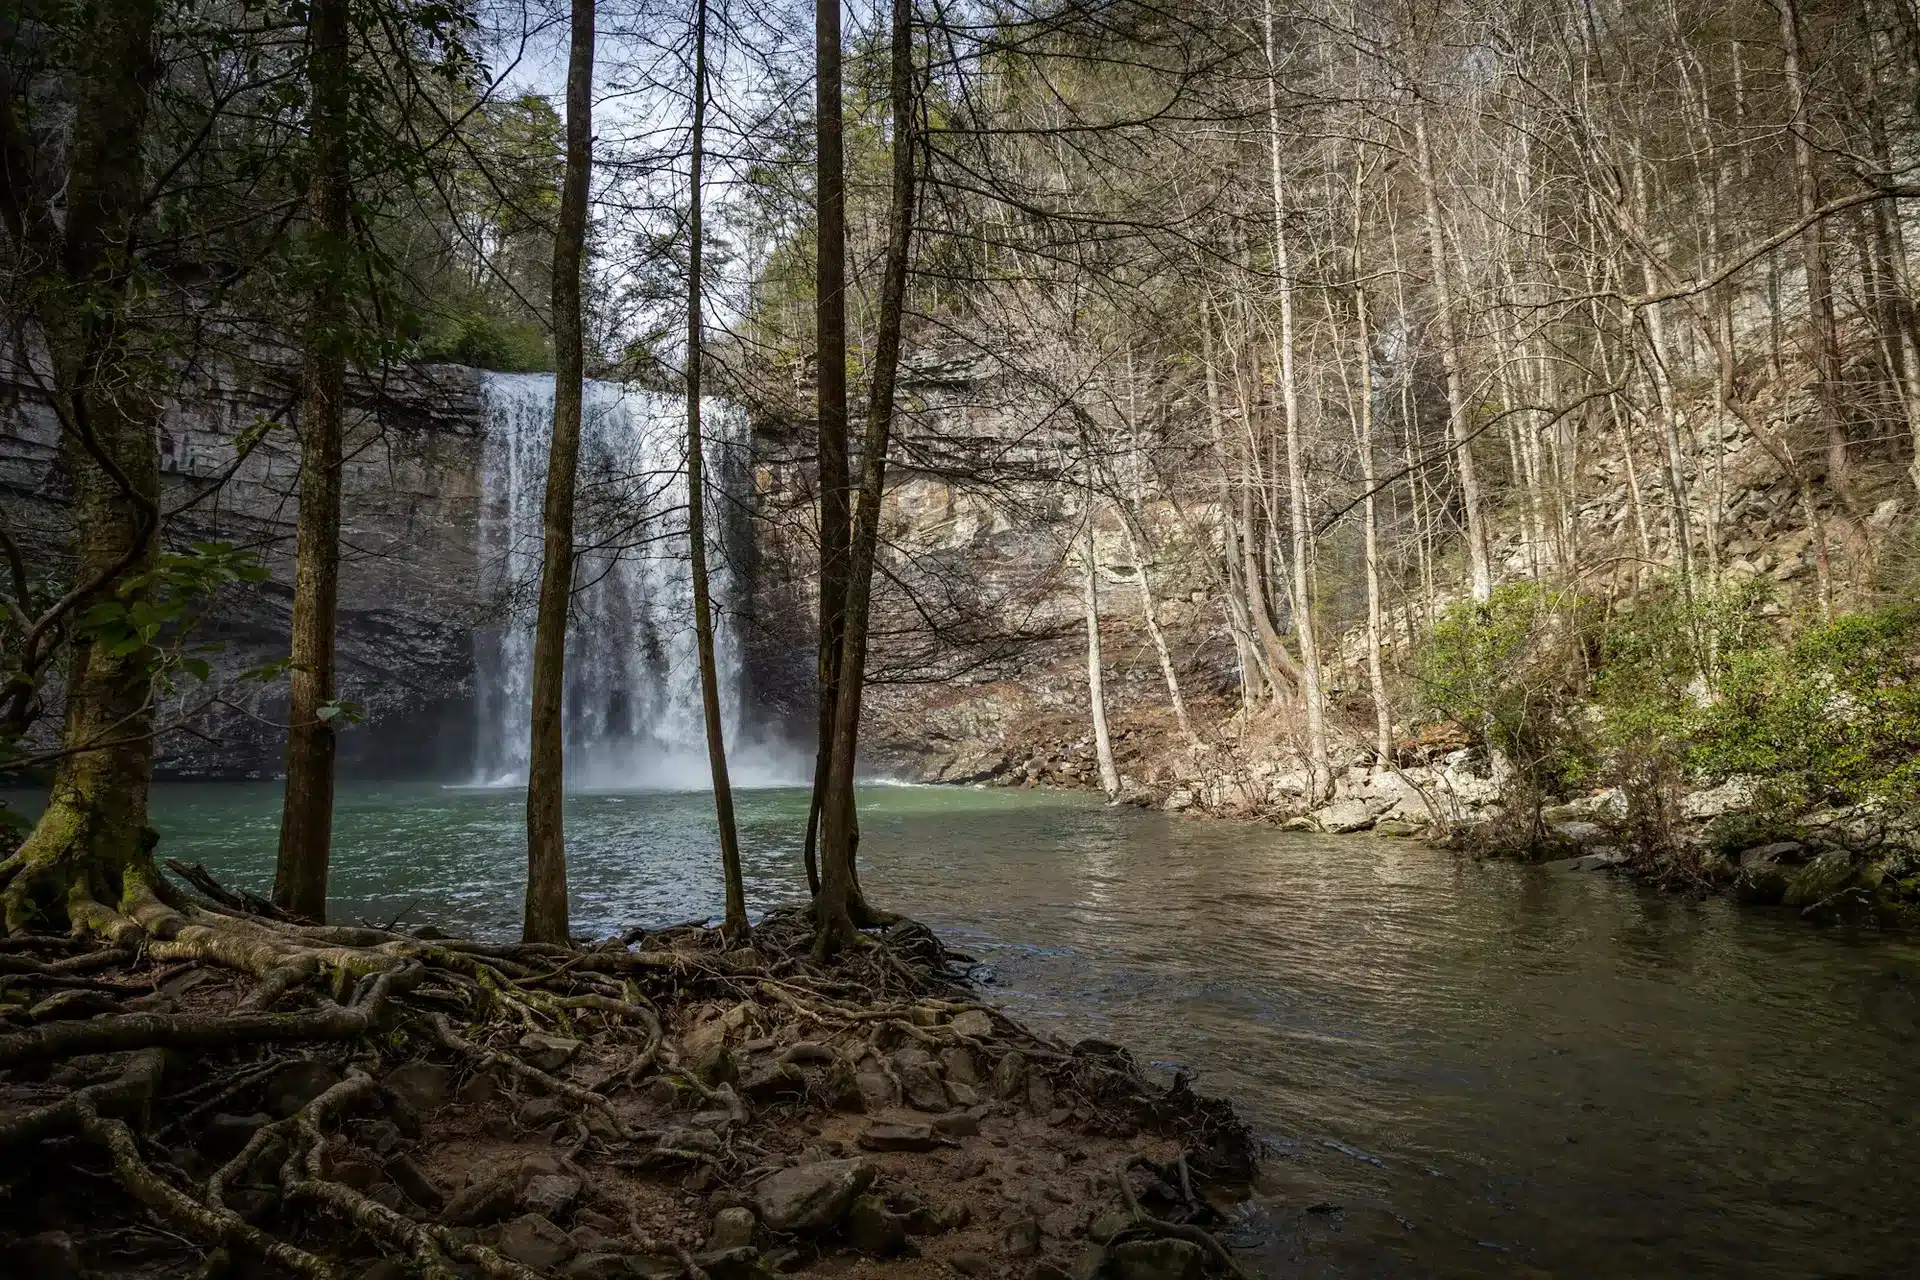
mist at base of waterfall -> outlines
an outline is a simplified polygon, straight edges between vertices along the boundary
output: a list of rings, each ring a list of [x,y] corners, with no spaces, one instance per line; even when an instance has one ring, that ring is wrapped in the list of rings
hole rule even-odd
[[[606,794],[656,792],[705,792],[713,790],[710,765],[705,748],[655,742],[599,743],[589,750],[570,755],[565,766],[565,789],[576,794]],[[750,742],[728,748],[728,777],[733,790],[758,790],[811,786],[812,756],[789,744]],[[517,789],[526,786],[526,770],[519,769],[463,786],[484,789]]]

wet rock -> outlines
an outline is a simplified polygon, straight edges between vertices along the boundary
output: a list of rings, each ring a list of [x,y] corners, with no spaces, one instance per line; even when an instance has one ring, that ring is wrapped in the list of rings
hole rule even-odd
[[[845,1216],[855,1198],[872,1183],[876,1171],[870,1162],[861,1158],[817,1162],[779,1171],[761,1180],[755,1189],[755,1205],[760,1219],[771,1232],[817,1231],[832,1227]]]
[[[574,1248],[566,1233],[546,1218],[537,1214],[525,1214],[506,1225],[495,1248],[503,1255],[530,1268],[544,1270],[556,1267],[570,1258]]]
[[[1117,1280],[1203,1280],[1207,1257],[1204,1249],[1189,1241],[1172,1238],[1128,1241],[1108,1250],[1106,1271]]]
[[[289,1117],[341,1080],[340,1073],[331,1063],[319,1060],[302,1060],[287,1064],[273,1075],[265,1091],[267,1109],[277,1117]]]
[[[890,1257],[900,1252],[906,1241],[906,1223],[903,1217],[889,1211],[883,1198],[869,1194],[857,1197],[848,1213],[845,1230],[848,1243],[859,1252],[875,1257]]]
[[[80,1280],[83,1274],[79,1250],[69,1235],[61,1231],[49,1231],[15,1241],[0,1257],[7,1265],[9,1274],[41,1280]]]
[[[1577,871],[1598,871],[1624,864],[1627,860],[1626,855],[1616,849],[1608,848],[1595,850],[1568,861],[1569,869]]]
[[[410,1155],[403,1155],[387,1163],[386,1173],[405,1195],[416,1204],[429,1211],[438,1212],[446,1203],[445,1193],[425,1170]]]
[[[723,1252],[752,1245],[757,1225],[753,1210],[743,1207],[729,1207],[721,1210],[716,1214],[705,1248],[711,1252]]]
[[[1571,844],[1582,847],[1603,843],[1609,838],[1606,831],[1596,823],[1579,820],[1570,820],[1549,824],[1554,834]]]
[[[498,1221],[518,1209],[518,1197],[513,1183],[509,1178],[496,1176],[472,1182],[456,1194],[446,1208],[442,1218],[449,1226],[466,1227]]]
[[[939,1057],[949,1085],[957,1083],[973,1086],[981,1085],[983,1081],[972,1051],[963,1046],[951,1046],[942,1050]]]
[[[989,1014],[982,1010],[970,1009],[955,1015],[949,1025],[956,1034],[975,1039],[991,1038],[993,1032],[993,1023]]]
[[[1409,838],[1419,834],[1423,827],[1415,822],[1398,818],[1390,818],[1377,821],[1373,829],[1375,834],[1396,838]]]
[[[569,1109],[559,1099],[548,1096],[529,1099],[518,1111],[515,1118],[518,1124],[527,1129],[541,1129],[566,1117]]]
[[[529,1032],[522,1036],[518,1044],[520,1055],[527,1063],[544,1072],[554,1072],[565,1066],[577,1053],[580,1047],[579,1040],[552,1036],[536,1032]]]
[[[1003,1055],[995,1065],[991,1081],[992,1090],[998,1098],[1011,1099],[1024,1094],[1028,1067],[1025,1056],[1015,1051]]]
[[[562,1217],[578,1197],[583,1187],[580,1179],[564,1174],[542,1174],[529,1179],[520,1196],[521,1205],[532,1213],[552,1219]]]
[[[919,1152],[932,1150],[939,1144],[930,1125],[918,1123],[873,1122],[859,1137],[860,1145],[873,1151],[896,1151]]]
[[[1041,1252],[1042,1234],[1039,1222],[1032,1218],[1022,1218],[1010,1223],[1004,1230],[1001,1237],[1001,1250],[1004,1255],[1017,1258],[1032,1257]]]
[[[453,1074],[449,1068],[437,1064],[421,1061],[406,1064],[387,1074],[383,1082],[386,1088],[397,1095],[416,1111],[424,1114],[434,1111],[445,1105],[451,1095]]]
[[[958,1137],[973,1136],[980,1133],[979,1119],[966,1111],[955,1111],[937,1117],[933,1123],[934,1130],[940,1134],[949,1137]]]

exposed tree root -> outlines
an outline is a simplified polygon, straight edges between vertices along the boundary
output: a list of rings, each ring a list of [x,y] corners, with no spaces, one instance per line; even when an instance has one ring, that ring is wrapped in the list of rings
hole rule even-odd
[[[548,1277],[488,1222],[521,1209],[520,1190],[495,1188],[523,1156],[423,1170],[439,1144],[546,1152],[546,1213],[577,1212],[619,1252],[641,1252],[688,1277],[764,1274],[753,1249],[699,1253],[701,1235],[675,1216],[687,1188],[745,1201],[762,1175],[827,1155],[807,1137],[863,1123],[856,1078],[882,1081],[899,1097],[951,1090],[956,1116],[992,1074],[1002,1100],[976,1102],[961,1135],[1028,1110],[1095,1157],[1150,1150],[1176,1161],[1183,1204],[1149,1215],[1120,1172],[1132,1230],[1196,1242],[1221,1272],[1244,1274],[1198,1218],[1191,1177],[1232,1178],[1250,1171],[1251,1142],[1225,1105],[1149,1084],[1113,1046],[1068,1046],[1032,1034],[977,1002],[945,972],[949,957],[929,932],[906,921],[823,967],[811,958],[814,930],[802,913],[774,914],[742,941],[686,925],[587,950],[486,944],[375,929],[311,926],[259,912],[200,873],[211,907],[176,900],[156,932],[93,931],[106,945],[16,934],[0,956],[0,1146],[11,1170],[68,1168],[40,1161],[77,1137],[106,1153],[110,1176],[136,1204],[200,1247],[246,1257],[266,1275],[338,1276],[371,1250],[435,1280],[481,1273],[502,1280]],[[417,1112],[395,1082],[410,1063],[484,1086],[469,1105]],[[927,1207],[902,1156],[888,1156],[887,1204],[928,1231],[950,1231],[967,1216]],[[769,1249],[834,1250],[837,1236],[763,1237]],[[277,1081],[316,1081],[270,1120]],[[75,1186],[67,1213],[108,1212]],[[0,1226],[0,1270],[10,1230]]]

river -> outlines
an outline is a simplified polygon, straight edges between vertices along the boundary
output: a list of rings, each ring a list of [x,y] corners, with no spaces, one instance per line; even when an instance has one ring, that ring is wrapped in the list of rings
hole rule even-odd
[[[1810,928],[1793,917],[1659,895],[1598,874],[1460,860],[1416,845],[1364,836],[1320,837],[1101,807],[1075,795],[877,786],[863,792],[863,879],[875,900],[926,921],[999,972],[989,994],[1032,1024],[1124,1042],[1159,1066],[1194,1070],[1203,1091],[1229,1094],[1273,1148],[1240,1234],[1255,1272],[1274,1276],[1884,1276],[1913,1273],[1920,1179],[1920,950],[1902,940]],[[518,927],[523,805],[518,791],[345,784],[340,797],[333,882],[335,917],[504,934]],[[567,814],[575,931],[598,933],[707,915],[722,898],[707,794],[573,795]],[[154,813],[165,855],[205,862],[226,881],[262,890],[270,881],[279,803],[277,784],[174,784],[158,788]],[[806,807],[801,792],[773,790],[738,796],[749,905],[757,911],[804,897],[795,850]]]

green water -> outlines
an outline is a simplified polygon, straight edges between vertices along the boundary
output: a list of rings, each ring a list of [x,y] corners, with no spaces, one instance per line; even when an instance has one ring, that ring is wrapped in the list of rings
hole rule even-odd
[[[1313,836],[1100,807],[1075,796],[879,786],[863,793],[863,877],[875,900],[925,920],[999,971],[991,995],[1031,1022],[1127,1042],[1149,1061],[1196,1070],[1202,1089],[1228,1093],[1273,1145],[1263,1186],[1237,1230],[1257,1274],[1279,1276],[1893,1276],[1913,1274],[1920,1179],[1920,952],[1903,940],[1814,929],[1791,916],[1652,894],[1606,876],[1457,860],[1401,841]],[[341,794],[333,885],[336,916],[507,935],[519,921],[523,850],[520,792],[349,786]],[[566,814],[576,930],[595,933],[706,916],[721,902],[709,797],[703,794],[573,795]],[[162,786],[154,808],[166,855],[204,862],[225,880],[263,890],[271,878],[279,800],[270,783]],[[753,910],[801,900],[802,792],[742,792],[740,830]]]

